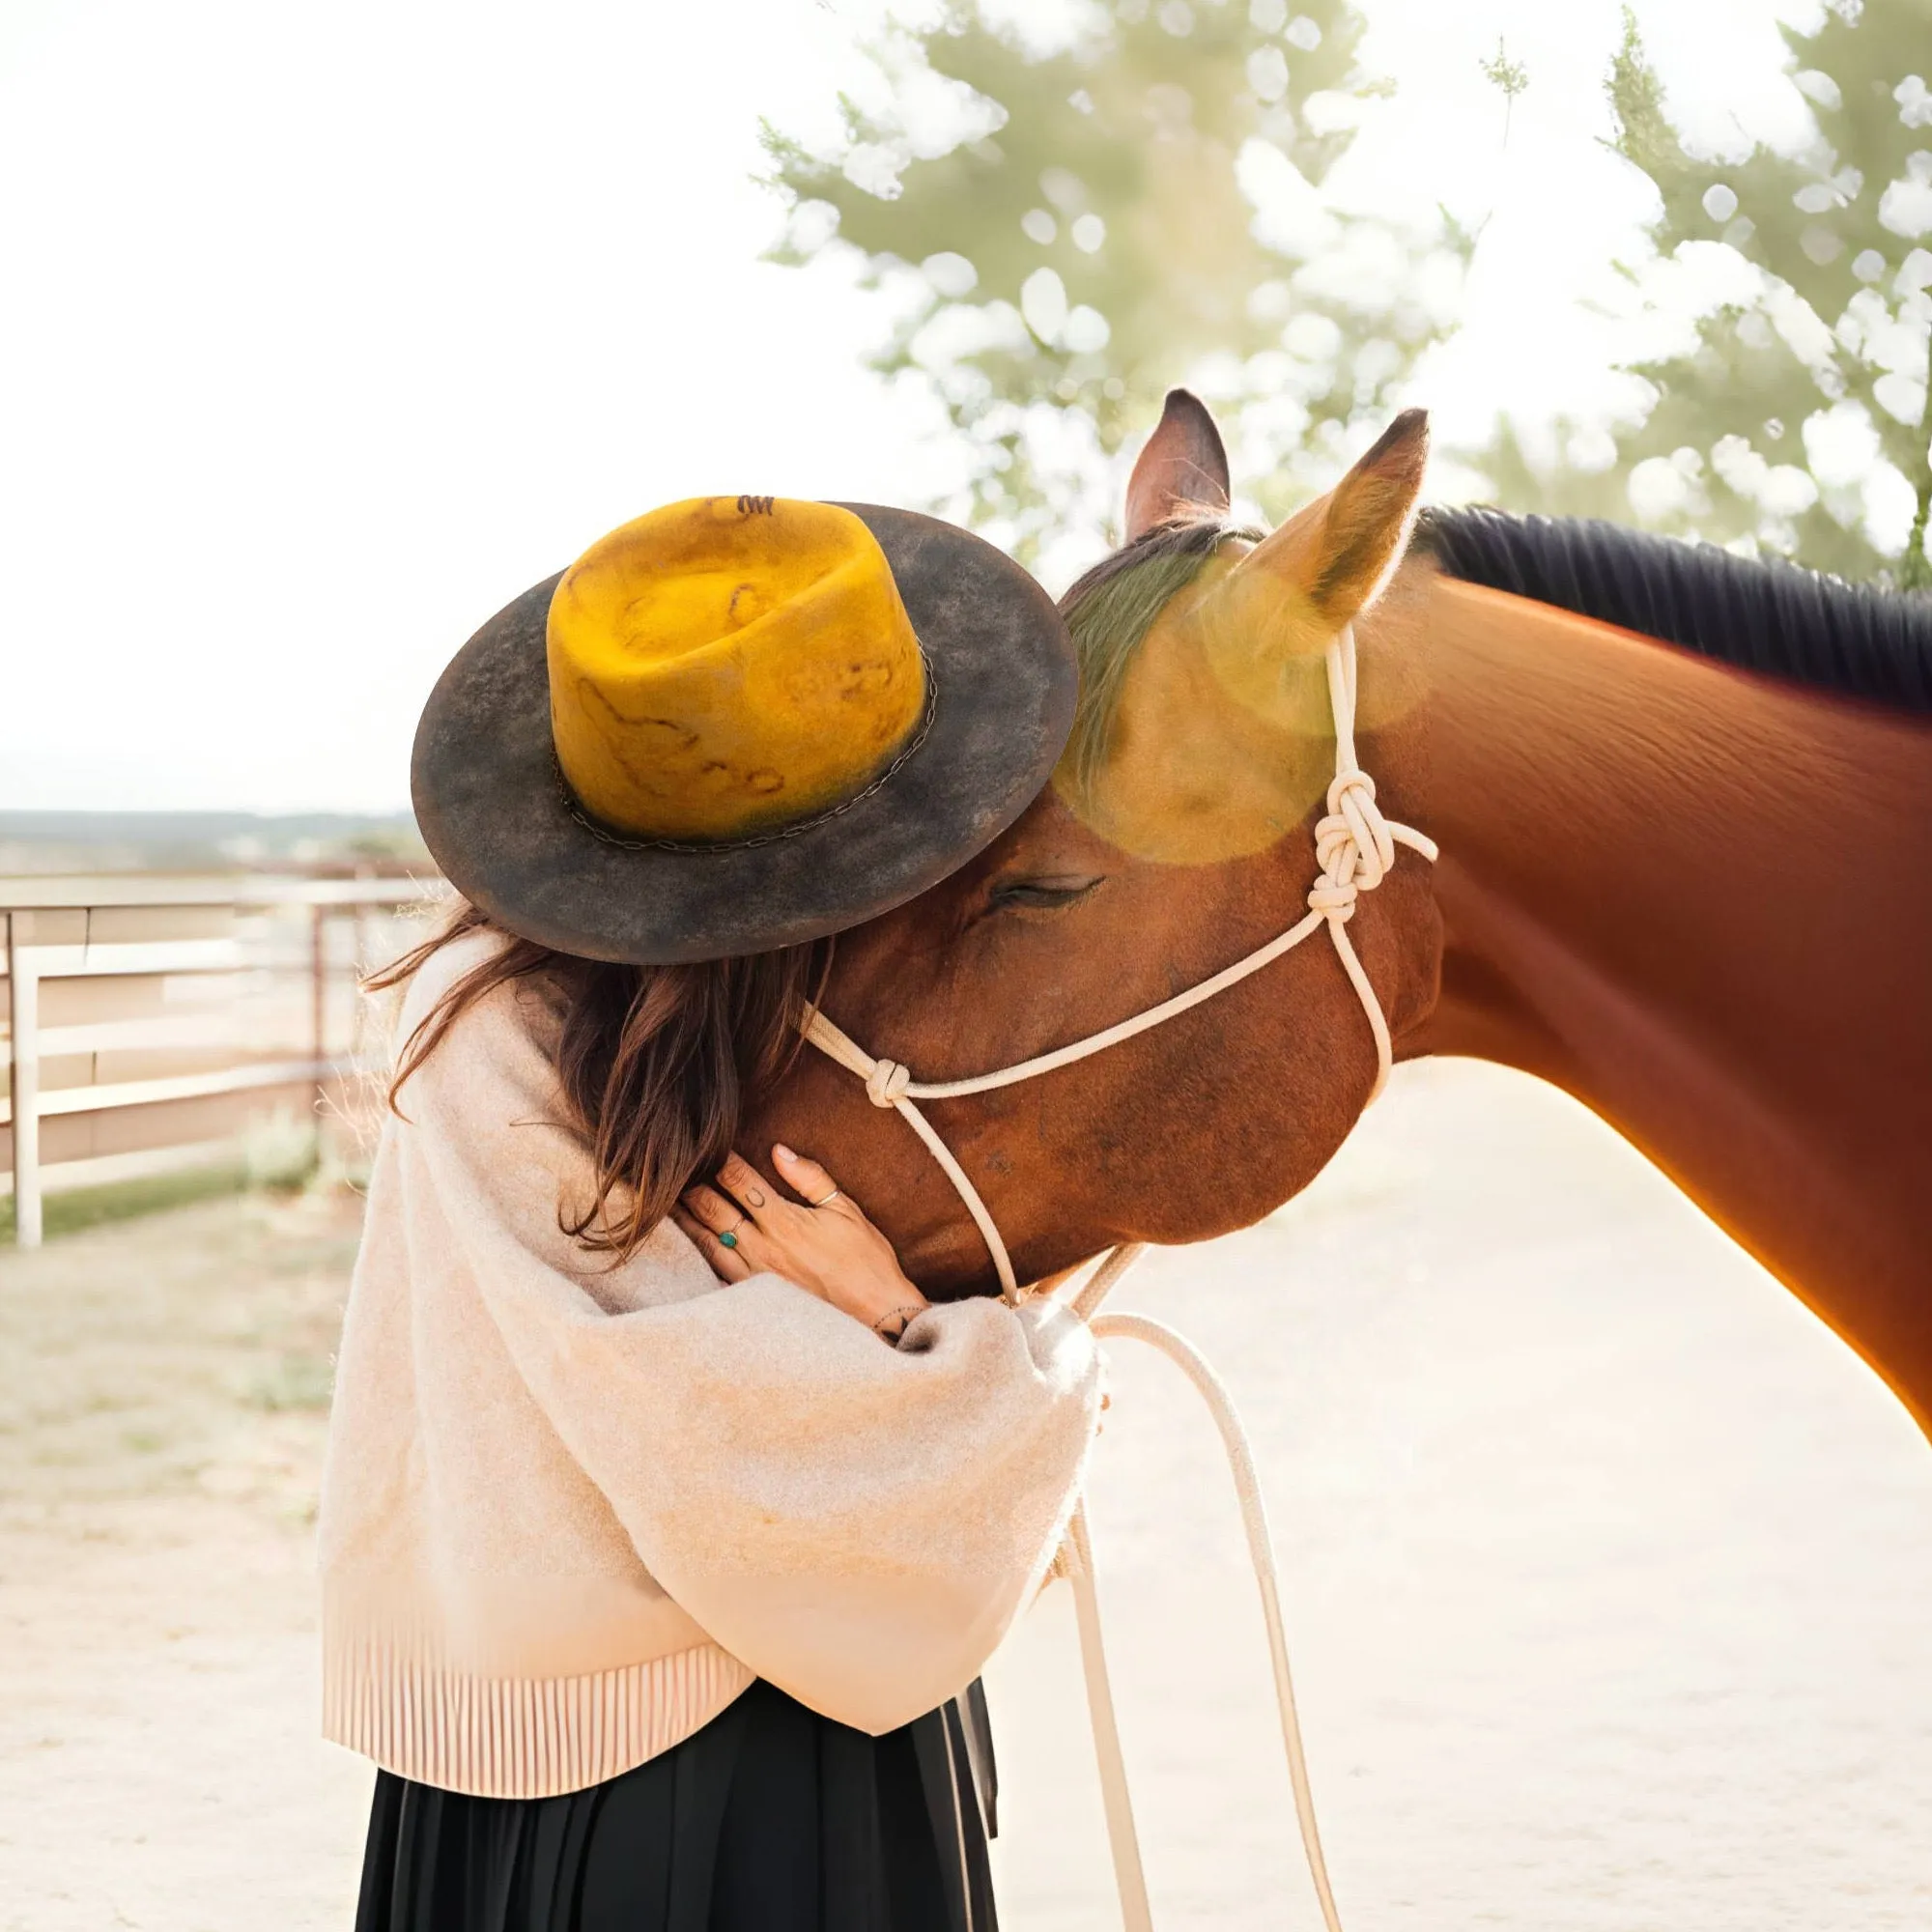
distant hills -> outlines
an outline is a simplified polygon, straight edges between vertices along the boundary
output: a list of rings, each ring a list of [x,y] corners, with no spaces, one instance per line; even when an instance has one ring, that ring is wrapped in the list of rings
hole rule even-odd
[[[431,867],[412,814],[297,813],[267,814],[239,811],[58,811],[0,810],[0,875],[147,871],[346,870],[372,861],[380,870]]]

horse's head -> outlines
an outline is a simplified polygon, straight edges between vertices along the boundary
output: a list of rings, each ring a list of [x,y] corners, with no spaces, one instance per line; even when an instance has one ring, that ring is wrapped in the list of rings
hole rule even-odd
[[[1333,491],[1268,536],[1230,529],[1228,463],[1210,416],[1193,397],[1176,391],[1128,489],[1127,543],[1070,590],[1063,605],[1079,648],[1082,692],[1072,739],[1050,785],[1005,837],[938,888],[841,939],[825,1010],[852,1037],[931,1081],[986,1072],[1082,1037],[1193,985],[1299,921],[1318,871],[1312,829],[1335,763],[1323,665],[1328,641],[1378,599],[1403,551],[1421,479],[1428,434],[1420,412],[1403,416]],[[1076,1065],[985,1095],[929,1103],[929,1115],[981,1192],[1026,1281],[1122,1240],[1195,1241],[1251,1223],[1300,1189],[1330,1157],[1359,1115],[1376,1078],[1376,1050],[1357,997],[1326,941],[1304,946],[1183,1016]],[[750,1121],[742,1140],[760,1152],[780,1138],[822,1156],[891,1236],[910,1275],[940,1293],[988,1285],[988,1256],[954,1190],[896,1114],[873,1107],[852,1074],[810,1052]],[[1405,864],[1362,901],[1349,930],[1399,1042],[1433,1004],[1441,939],[1424,865]],[[1417,692],[1398,650],[1363,653],[1358,749],[1398,816]],[[1382,631],[1401,626],[1401,593],[1383,599]]]

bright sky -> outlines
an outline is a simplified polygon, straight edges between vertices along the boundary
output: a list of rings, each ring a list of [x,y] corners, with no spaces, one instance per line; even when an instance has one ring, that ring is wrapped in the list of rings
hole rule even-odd
[[[829,132],[837,89],[863,79],[854,49],[881,0],[748,0],[696,7],[657,0],[6,0],[0,11],[0,256],[11,271],[0,318],[0,553],[9,611],[0,643],[0,808],[394,809],[407,801],[407,752],[419,705],[440,666],[481,619],[617,524],[662,501],[711,491],[909,500],[950,473],[930,411],[883,391],[860,365],[878,312],[838,276],[761,265],[777,205],[753,184],[760,115],[809,136]],[[1600,82],[1620,28],[1617,0],[1369,0],[1369,62],[1398,81],[1345,166],[1357,198],[1489,215],[1460,336],[1419,385],[1444,438],[1477,439],[1495,411],[1601,412],[1616,394],[1606,362],[1631,345],[1583,304],[1614,291],[1605,264],[1645,210],[1641,185],[1596,144],[1607,128]],[[1680,116],[1713,143],[1801,128],[1768,0],[1638,0],[1637,15]],[[1501,36],[1531,75],[1503,150],[1501,101],[1477,70]]]

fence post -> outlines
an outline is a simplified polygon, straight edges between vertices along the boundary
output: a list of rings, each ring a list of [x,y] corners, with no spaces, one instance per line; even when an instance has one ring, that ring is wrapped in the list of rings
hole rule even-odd
[[[327,1093],[327,953],[326,906],[318,901],[311,904],[311,1059],[316,1068],[313,1103],[317,1133],[320,1133],[321,1111]]]
[[[43,1228],[39,1151],[39,1095],[38,979],[31,949],[21,939],[23,921],[17,911],[7,920],[10,1002],[10,1058],[15,1244],[24,1249],[42,1245]]]

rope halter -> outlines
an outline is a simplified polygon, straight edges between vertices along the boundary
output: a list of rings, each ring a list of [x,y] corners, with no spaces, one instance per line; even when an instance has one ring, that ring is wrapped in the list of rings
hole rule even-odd
[[[1356,678],[1353,627],[1343,628],[1326,649],[1327,685],[1336,740],[1336,769],[1314,838],[1320,875],[1307,896],[1308,913],[1297,924],[1190,989],[1080,1040],[993,1072],[952,1081],[922,1083],[901,1063],[872,1057],[816,1009],[809,1008],[801,1028],[810,1043],[863,1080],[873,1106],[896,1110],[921,1138],[961,1198],[988,1249],[1007,1301],[1021,1298],[1011,1261],[998,1228],[973,1182],[916,1103],[990,1092],[1054,1071],[1135,1037],[1207,1001],[1286,954],[1323,924],[1362,1006],[1374,1037],[1378,1063],[1372,1101],[1387,1083],[1393,1047],[1379,1002],[1346,930],[1360,894],[1378,887],[1393,867],[1399,844],[1434,862],[1438,848],[1424,834],[1387,819],[1377,803],[1375,782],[1356,761],[1354,739]]]

